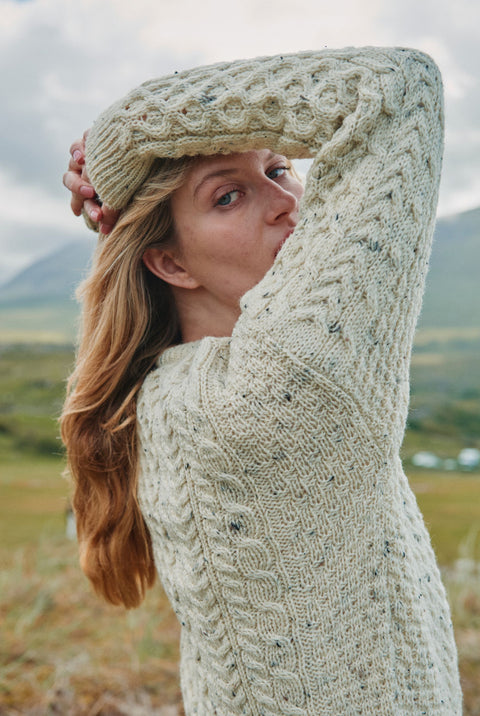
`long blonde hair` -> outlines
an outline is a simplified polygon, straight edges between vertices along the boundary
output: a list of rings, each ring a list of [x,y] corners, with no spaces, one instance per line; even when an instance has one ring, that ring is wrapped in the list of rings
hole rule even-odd
[[[163,349],[180,340],[178,316],[169,286],[150,273],[143,264],[142,257],[148,247],[165,245],[173,241],[173,221],[170,209],[170,196],[183,182],[193,158],[176,160],[158,160],[148,177],[109,235],[100,237],[90,273],[77,292],[83,304],[80,340],[75,369],[68,382],[67,395],[61,420],[61,434],[67,449],[68,470],[74,485],[73,503],[79,540],[81,566],[98,593],[114,604],[122,604],[129,608],[138,606],[155,578],[151,541],[137,502],[137,471],[136,396],[143,381]]]

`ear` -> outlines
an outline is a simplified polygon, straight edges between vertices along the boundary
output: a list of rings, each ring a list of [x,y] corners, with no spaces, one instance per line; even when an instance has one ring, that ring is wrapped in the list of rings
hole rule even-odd
[[[199,282],[191,276],[171,250],[152,247],[145,251],[142,258],[144,264],[153,274],[171,285],[189,289],[199,288]]]

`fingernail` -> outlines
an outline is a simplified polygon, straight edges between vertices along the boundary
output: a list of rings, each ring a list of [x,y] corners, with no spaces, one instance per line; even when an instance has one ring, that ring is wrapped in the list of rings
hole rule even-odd
[[[91,210],[90,214],[90,218],[94,221],[96,222],[99,220],[100,216],[100,211],[93,209],[95,210]]]
[[[82,185],[79,190],[81,195],[88,198],[93,198],[95,194],[93,187],[86,185]]]
[[[79,163],[82,158],[82,154],[79,150],[75,150],[73,154],[73,158],[75,162]]]
[[[110,225],[102,223],[100,223],[99,228],[100,232],[105,235],[109,234],[112,228]]]

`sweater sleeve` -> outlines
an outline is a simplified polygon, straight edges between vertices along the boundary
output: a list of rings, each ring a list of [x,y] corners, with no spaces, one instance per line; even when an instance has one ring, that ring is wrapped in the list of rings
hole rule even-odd
[[[225,153],[266,147],[290,157],[314,157],[301,205],[299,222],[264,279],[242,298],[242,314],[233,333],[230,354],[231,372],[236,380],[249,369],[253,354],[258,368],[258,345],[270,346],[264,353],[268,362],[273,353],[287,355],[338,386],[363,414],[377,439],[400,445],[408,406],[408,372],[413,335],[421,304],[435,213],[442,152],[443,125],[441,78],[431,58],[415,50],[366,48],[301,53],[211,66],[148,82],[106,111],[95,124],[87,141],[87,168],[101,199],[114,208],[123,207],[144,179],[156,157]]]
[[[251,353],[262,340],[270,342],[270,354],[282,351],[344,390],[346,410],[353,401],[362,413],[378,443],[388,450],[398,451],[403,438],[409,402],[409,368],[414,334],[423,296],[434,225],[443,148],[443,115],[441,77],[433,61],[424,54],[410,50],[384,51],[361,53],[338,63],[326,80],[332,104],[343,106],[345,113],[327,128],[323,122],[323,93],[314,96],[320,124],[315,157],[308,177],[298,225],[264,280],[241,299],[243,314],[233,334],[241,346],[252,342]],[[237,369],[248,364],[248,357],[239,350]]]

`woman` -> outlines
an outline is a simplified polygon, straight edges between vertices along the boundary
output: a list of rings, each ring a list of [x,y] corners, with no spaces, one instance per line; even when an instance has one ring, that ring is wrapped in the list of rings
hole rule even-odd
[[[154,577],[153,561],[181,625],[181,678],[186,714],[309,714],[461,714],[461,698],[450,614],[430,541],[399,460],[409,398],[409,358],[423,291],[435,213],[442,149],[442,81],[432,60],[417,51],[367,48],[304,53],[205,67],[146,83],[104,112],[86,138],[87,175],[104,204],[122,213],[110,235],[101,237],[92,273],[84,285],[83,337],[62,423],[73,479],[83,567],[98,591],[115,604],[137,605]],[[82,155],[79,146],[65,182],[74,192],[73,207],[77,213],[91,187],[80,178]],[[304,192],[290,169],[289,157],[314,157]],[[89,197],[85,210],[101,221],[115,220]]]

